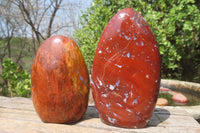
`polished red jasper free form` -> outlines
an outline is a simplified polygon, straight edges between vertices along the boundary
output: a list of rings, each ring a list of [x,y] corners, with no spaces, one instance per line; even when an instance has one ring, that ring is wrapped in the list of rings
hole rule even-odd
[[[32,98],[35,109],[39,116],[44,122],[57,123],[67,123],[74,122],[78,121],[82,117],[86,110],[88,102],[89,86],[89,78],[87,68],[81,53],[78,47],[75,42],[68,38],[64,36],[55,36],[49,38],[42,43],[38,50],[33,63],[32,68],[31,82],[32,94]]]
[[[152,115],[156,104],[157,98],[159,92],[160,80],[160,56],[157,42],[150,28],[147,23],[139,13],[132,9],[126,8],[117,13],[109,22],[103,32],[99,41],[95,55],[93,65],[91,86],[95,105],[99,113],[99,115],[102,121],[107,124],[121,127],[132,128],[141,128],[146,126]]]

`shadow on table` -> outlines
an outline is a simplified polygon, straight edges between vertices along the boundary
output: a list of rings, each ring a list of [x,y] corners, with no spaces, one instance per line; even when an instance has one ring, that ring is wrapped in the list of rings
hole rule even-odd
[[[80,121],[72,123],[68,124],[70,125],[73,125],[78,123],[82,121],[94,118],[99,118],[98,113],[94,105],[89,105],[87,108],[87,110],[83,117],[82,117]]]
[[[147,126],[148,127],[156,126],[168,119],[170,116],[170,112],[168,110],[161,108],[155,108],[154,112]],[[88,106],[87,110],[81,121],[83,121],[89,119],[95,118],[99,118],[98,113],[95,107],[96,106],[91,105],[89,106]]]
[[[170,112],[168,110],[161,108],[155,108],[154,112],[147,126],[148,127],[156,126],[165,121],[170,117]]]
[[[155,108],[154,112],[147,126],[147,127],[151,127],[156,126],[168,119],[170,116],[170,112],[168,110],[161,108]],[[73,123],[70,124],[73,125],[78,123],[82,121],[94,118],[99,118],[98,113],[94,105],[89,105],[86,112],[80,121]]]
[[[97,111],[95,106],[93,105],[89,105],[85,114],[83,117],[83,120],[88,119],[95,118],[99,118],[98,113],[98,111]]]

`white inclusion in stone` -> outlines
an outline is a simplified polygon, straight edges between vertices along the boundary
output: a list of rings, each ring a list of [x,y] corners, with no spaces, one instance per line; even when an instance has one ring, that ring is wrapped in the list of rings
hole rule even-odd
[[[112,85],[111,84],[109,88],[111,89],[109,90],[114,90],[115,87]]]
[[[102,86],[102,82],[100,81],[98,77],[97,78],[97,79],[99,83],[100,86]]]
[[[137,39],[134,35],[133,38],[135,41]]]
[[[144,44],[142,40],[141,42],[141,46],[144,46]]]
[[[108,47],[107,46],[106,51],[109,53],[111,53],[111,49],[110,51]]]
[[[120,13],[118,17],[119,19],[123,19],[125,16],[129,16],[129,14],[125,13]]]
[[[139,96],[136,98],[135,99],[132,103],[132,105],[137,104],[138,104],[138,102]]]
[[[132,37],[127,37],[129,36],[125,35],[125,39],[128,40],[132,39],[130,38]]]
[[[102,97],[107,97],[107,94],[102,94]]]
[[[133,20],[136,18],[132,17],[129,19],[133,21]]]
[[[126,109],[126,111],[131,112],[133,112],[129,109]]]
[[[133,84],[131,84],[131,88],[133,88]]]
[[[151,50],[154,52],[154,49]]]
[[[113,87],[113,85],[110,85],[109,89],[110,87],[110,90],[114,90],[116,86],[119,86],[120,82],[120,80],[118,80]]]
[[[136,22],[138,26],[139,28],[140,26],[140,22],[139,24],[136,20]]]
[[[158,81],[159,80],[155,80],[156,84]]]
[[[130,57],[130,53],[127,53],[127,57],[129,58]]]
[[[100,101],[99,103],[102,105],[105,105]]]
[[[117,114],[115,113],[112,114],[115,116],[117,116]]]
[[[138,42],[136,42],[136,45],[139,46]]]
[[[102,53],[102,51],[100,49],[98,53]]]
[[[112,38],[109,39],[112,40]]]
[[[138,115],[142,114],[140,112],[136,112],[137,116]]]
[[[134,55],[130,55],[132,56],[130,57],[134,59],[136,57]]]
[[[81,81],[84,81],[83,77],[80,75],[79,77]]]
[[[115,103],[121,107],[124,107],[119,103]]]
[[[106,106],[109,110],[111,104],[109,103],[110,104],[106,104]]]
[[[114,65],[120,68],[122,68],[122,66],[117,64]]]
[[[133,95],[132,90],[130,93],[131,98]]]
[[[115,123],[116,119],[108,117],[108,121],[113,124]]]
[[[120,80],[118,80],[115,85],[118,86],[119,86],[120,82]]]
[[[123,94],[125,95],[125,97],[123,101],[126,103],[128,97],[128,93]]]
[[[120,29],[117,29],[117,32],[120,32]]]
[[[147,73],[146,78],[149,79],[149,75]]]

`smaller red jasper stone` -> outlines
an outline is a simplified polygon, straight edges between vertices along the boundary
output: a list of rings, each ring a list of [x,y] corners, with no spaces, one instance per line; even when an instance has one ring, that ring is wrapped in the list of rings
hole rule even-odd
[[[173,95],[172,100],[176,102],[185,103],[189,100],[182,94],[180,93],[177,94]]]
[[[50,123],[68,123],[75,122],[81,119],[85,112],[88,104],[89,84],[89,77],[88,73],[87,68],[82,55],[78,47],[74,41],[64,36],[53,36],[44,41],[40,46],[35,57],[32,67],[31,83],[32,93],[32,98],[35,109],[42,121]]]
[[[159,52],[158,45],[154,36],[150,28],[146,22],[140,14],[134,10],[129,8],[126,8],[117,13],[109,22],[102,34],[98,44],[94,59],[92,73],[92,82],[91,84],[94,101],[100,117],[103,122],[107,124],[121,127],[132,128],[142,128],[146,126],[152,115],[156,103],[160,85],[160,57]]]

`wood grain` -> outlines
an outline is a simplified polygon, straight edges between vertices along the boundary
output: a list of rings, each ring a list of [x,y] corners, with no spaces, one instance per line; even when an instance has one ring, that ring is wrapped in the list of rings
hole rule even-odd
[[[120,128],[112,126],[109,126],[101,122],[100,118],[99,118],[94,105],[89,105],[86,113],[83,118],[79,122],[71,124],[63,124],[43,123],[38,116],[35,111],[33,107],[32,100],[27,98],[20,98],[22,97],[12,98],[4,97],[0,96],[0,132],[3,133],[43,133],[101,133],[105,133],[131,132],[135,133],[140,132],[157,132],[168,133],[172,132],[177,133],[200,133],[200,125],[189,115],[188,115],[186,111],[179,109],[170,108],[162,107],[156,107],[153,115],[147,127],[142,129],[132,129]]]

